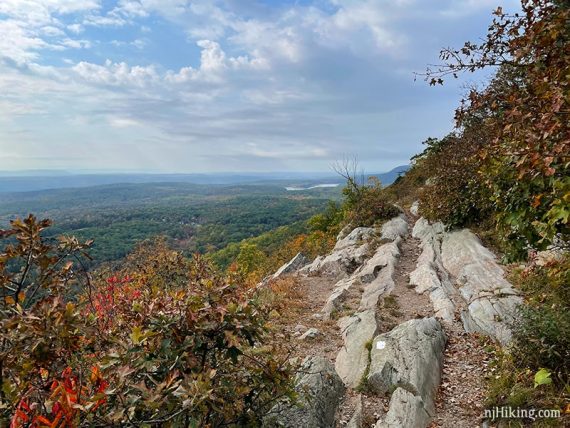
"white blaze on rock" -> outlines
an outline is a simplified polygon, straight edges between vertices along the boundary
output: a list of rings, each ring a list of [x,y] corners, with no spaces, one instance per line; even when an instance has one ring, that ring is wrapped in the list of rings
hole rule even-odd
[[[377,427],[407,427],[426,426],[429,419],[435,414],[434,399],[435,393],[439,384],[443,362],[443,353],[446,341],[446,337],[440,324],[435,318],[412,319],[401,324],[388,333],[381,334],[374,339],[373,345],[370,355],[370,365],[367,379],[369,388],[377,393],[386,393],[394,391],[390,403],[390,408],[386,419],[377,425]]]

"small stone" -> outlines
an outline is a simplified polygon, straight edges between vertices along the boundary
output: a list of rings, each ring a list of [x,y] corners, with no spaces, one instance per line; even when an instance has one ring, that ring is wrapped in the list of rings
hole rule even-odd
[[[320,335],[320,331],[318,329],[314,328],[309,328],[304,334],[299,337],[299,340],[314,339]]]
[[[301,324],[297,324],[294,328],[295,333],[296,332],[299,332],[307,330],[307,327]]]

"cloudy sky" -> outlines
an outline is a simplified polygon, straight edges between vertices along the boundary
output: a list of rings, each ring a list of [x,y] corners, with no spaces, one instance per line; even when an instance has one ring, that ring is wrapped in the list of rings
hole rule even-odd
[[[440,47],[456,46],[484,35],[493,9],[500,4],[508,10],[516,7],[516,0],[70,0],[0,0],[0,170],[41,169],[188,172],[251,171],[323,171],[342,156],[357,156],[367,171],[383,171],[405,162],[421,148],[421,141],[430,136],[440,136],[451,129],[453,112],[468,80],[453,83],[443,88],[431,88],[419,78],[415,83],[413,73],[436,61]]]

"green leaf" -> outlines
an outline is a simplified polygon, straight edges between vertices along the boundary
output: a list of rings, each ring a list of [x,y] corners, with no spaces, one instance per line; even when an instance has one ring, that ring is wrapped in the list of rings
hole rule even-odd
[[[130,337],[133,343],[133,344],[137,345],[141,343],[141,339],[145,338],[144,337],[144,334],[143,334],[140,326],[135,326],[132,330]]]
[[[535,388],[539,386],[540,385],[547,385],[552,383],[551,374],[551,372],[546,369],[542,368],[535,374],[534,379],[534,386]]]

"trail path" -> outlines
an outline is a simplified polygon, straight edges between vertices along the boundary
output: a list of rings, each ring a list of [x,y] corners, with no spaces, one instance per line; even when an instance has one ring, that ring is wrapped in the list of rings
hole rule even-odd
[[[361,228],[339,239],[332,253],[301,269],[294,277],[298,295],[302,297],[293,315],[282,321],[284,333],[292,335],[293,355],[301,359],[308,357],[322,357],[330,363],[346,387],[334,407],[334,422],[317,422],[321,416],[307,419],[307,426],[364,427],[476,427],[482,425],[484,386],[489,356],[485,350],[486,339],[479,333],[465,332],[473,326],[499,340],[507,334],[501,325],[494,325],[488,311],[504,309],[511,301],[496,300],[495,293],[489,293],[490,279],[478,289],[464,288],[498,272],[492,259],[481,261],[464,258],[482,251],[476,241],[463,240],[477,250],[469,252],[461,247],[453,248],[455,237],[407,212],[377,230]],[[477,277],[469,278],[462,270],[461,263],[483,269]],[[486,311],[481,311],[477,301],[487,297],[491,303]],[[306,336],[311,328],[317,331],[313,338]],[[321,407],[316,400],[310,406]],[[470,292],[476,299],[466,299]],[[506,284],[498,282],[504,292]],[[316,410],[306,409],[307,415]]]

